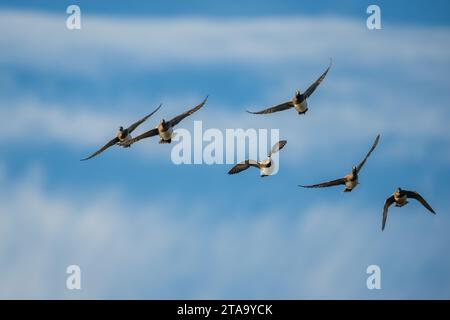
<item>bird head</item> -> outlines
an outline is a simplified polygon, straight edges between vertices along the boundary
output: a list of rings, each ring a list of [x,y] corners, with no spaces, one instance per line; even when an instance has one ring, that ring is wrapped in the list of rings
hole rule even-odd
[[[121,131],[122,133],[124,129],[121,125],[119,128],[120,133]]]
[[[297,98],[298,97],[301,95],[301,91],[300,90],[296,90],[295,94]]]

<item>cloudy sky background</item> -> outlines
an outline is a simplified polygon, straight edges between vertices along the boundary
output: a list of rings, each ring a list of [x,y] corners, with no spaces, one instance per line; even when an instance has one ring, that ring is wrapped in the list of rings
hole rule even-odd
[[[378,2],[382,11],[382,30],[371,31],[366,28],[368,2],[360,1],[302,3],[297,1],[228,3],[191,1],[152,2],[60,1],[0,1],[0,257],[0,298],[167,298],[336,299],[450,298],[449,215],[450,143],[449,72],[450,62],[450,4],[438,0],[431,6],[419,1]],[[126,126],[163,103],[163,108],[138,131],[152,127],[161,117],[170,118],[201,101],[209,93],[208,105],[179,126],[191,130],[194,120],[203,120],[203,128],[276,128],[289,142],[280,154],[280,173],[262,180],[255,169],[228,177],[229,165],[175,165],[170,161],[171,145],[158,145],[157,139],[145,140],[128,150],[112,148],[89,162],[78,161],[110,139],[120,125]],[[290,111],[260,117],[244,113],[290,99],[297,88],[304,89],[324,71],[331,56],[334,64],[327,77],[309,101],[310,110],[305,117]],[[381,134],[380,144],[361,173],[361,185],[351,193],[342,193],[340,188],[305,190],[296,186],[342,177],[364,156],[377,134]],[[385,198],[399,186],[421,192],[438,214],[434,217],[414,201],[402,209],[391,208],[385,232],[381,232],[381,213]],[[82,271],[82,291],[69,291],[65,287],[67,265],[78,264]],[[76,2],[82,9],[82,30],[66,30],[66,6]],[[371,291],[366,288],[366,268],[373,263],[382,267],[382,289]]]

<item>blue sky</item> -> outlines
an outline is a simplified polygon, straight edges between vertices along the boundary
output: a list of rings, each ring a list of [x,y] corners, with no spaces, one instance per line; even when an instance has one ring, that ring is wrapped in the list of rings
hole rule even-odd
[[[214,1],[171,2],[89,1],[18,1],[0,4],[0,190],[0,298],[166,298],[339,299],[450,298],[449,218],[450,138],[449,120],[450,12],[447,1],[437,1],[431,6],[419,1],[380,2],[383,30],[369,31],[366,27],[366,6],[372,2],[355,1],[335,2],[259,1],[221,3]],[[204,128],[280,128],[280,136],[289,142],[280,154],[280,173],[262,180],[254,169],[235,176],[228,176],[229,165],[174,165],[170,159],[171,145],[158,145],[157,139],[145,140],[128,150],[112,148],[89,162],[79,162],[114,135],[119,125],[127,125],[162,103],[164,107],[139,130],[153,126],[162,116],[169,118],[200,102],[207,94],[211,95],[205,107],[180,125],[190,130],[194,120],[202,120]],[[256,109],[290,99],[297,88],[304,89],[325,69],[331,56],[334,62],[329,74],[310,100],[310,110],[304,118],[288,111],[267,116],[255,116],[245,113],[245,109]],[[380,144],[361,173],[361,185],[351,193],[342,193],[340,188],[305,190],[296,186],[341,177],[364,156],[378,132],[381,136]],[[384,201],[398,186],[419,191],[438,213],[434,217],[416,203],[390,210],[386,231],[381,232],[381,213]],[[82,290],[76,292],[65,289],[65,267],[77,263],[82,269]],[[66,6],[75,3],[81,5],[82,30],[70,31],[65,28]],[[375,263],[382,269],[382,290],[370,291],[366,288],[366,268]]]

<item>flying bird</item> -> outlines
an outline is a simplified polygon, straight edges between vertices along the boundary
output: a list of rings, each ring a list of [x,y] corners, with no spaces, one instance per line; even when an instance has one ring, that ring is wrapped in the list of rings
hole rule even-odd
[[[433,214],[435,214],[435,212],[431,207],[420,194],[414,191],[409,191],[398,188],[393,194],[393,195],[386,199],[383,211],[382,230],[384,230],[387,218],[388,210],[391,205],[395,203],[395,207],[402,207],[408,203],[408,199],[415,199],[418,201],[427,209]]]
[[[372,146],[369,151],[365,157],[357,166],[353,166],[352,172],[348,174],[342,178],[322,183],[318,184],[305,186],[299,185],[300,187],[309,188],[318,188],[334,186],[341,185],[345,185],[344,192],[350,192],[359,184],[358,180],[358,176],[360,171],[364,165],[366,161],[373,151],[377,145],[379,141],[380,135],[377,136]]]
[[[134,138],[130,142],[131,144],[143,139],[159,135],[160,139],[159,144],[167,143],[171,143],[173,136],[173,128],[185,118],[191,115],[197,111],[204,106],[209,96],[206,97],[200,104],[193,108],[175,117],[169,121],[165,121],[165,119],[161,119],[160,123],[154,128]]]
[[[296,91],[294,96],[291,101],[285,102],[275,106],[273,106],[263,110],[255,112],[249,111],[247,110],[248,113],[257,114],[268,114],[285,110],[292,108],[295,108],[299,115],[304,114],[308,111],[308,107],[307,100],[316,89],[326,76],[330,68],[332,63],[330,58],[330,63],[328,67],[324,72],[314,83],[310,85],[304,93],[299,90]]]
[[[128,149],[131,145],[131,139],[132,141],[131,133],[140,125],[160,109],[161,103],[154,111],[125,129],[121,125],[118,131],[116,137],[111,140],[101,148],[88,157],[80,160],[83,161],[88,160],[96,156],[104,151],[110,147],[114,145],[118,145]]]
[[[237,164],[231,169],[229,170],[228,174],[235,174],[245,170],[250,167],[254,167],[260,170],[261,177],[265,177],[271,175],[274,170],[275,164],[272,158],[272,155],[279,151],[286,145],[287,141],[286,140],[282,140],[274,144],[269,154],[267,159],[260,162],[253,160],[246,160]]]

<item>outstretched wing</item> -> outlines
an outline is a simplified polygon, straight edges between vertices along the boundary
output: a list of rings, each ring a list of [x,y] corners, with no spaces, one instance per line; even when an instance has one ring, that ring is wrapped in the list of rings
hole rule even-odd
[[[392,196],[386,199],[385,204],[383,210],[382,227],[382,231],[384,230],[387,218],[388,211],[389,207],[395,202],[393,194]]]
[[[313,93],[326,76],[332,64],[332,62],[330,58],[330,63],[328,67],[320,77],[312,84],[308,87],[308,89],[304,92],[304,96],[307,98]]]
[[[89,160],[90,159],[96,156],[104,151],[110,147],[114,145],[119,142],[119,139],[117,137],[111,140],[105,145],[101,148],[88,157],[80,160],[81,161]]]
[[[358,173],[362,168],[368,158],[376,147],[379,141],[380,137],[380,135],[378,134],[371,148],[365,157],[358,165],[356,169]]]
[[[338,179],[326,182],[313,185],[309,185],[305,186],[303,185],[299,185],[300,187],[309,188],[320,188],[334,186],[341,185],[345,185],[345,179],[343,178],[339,179]]]
[[[229,170],[228,174],[234,174],[238,173],[247,169],[251,166],[255,167],[259,169],[259,164],[257,161],[251,160],[246,160],[237,164],[231,169]]]
[[[159,110],[162,105],[161,103],[155,110],[143,118],[138,121],[134,123],[129,127],[127,129],[129,134],[130,134],[140,125],[144,122],[155,113]]]
[[[255,114],[268,114],[285,110],[289,109],[295,106],[293,104],[290,100],[289,102],[287,102],[259,111],[255,112],[249,111],[247,110],[248,113]]]
[[[435,212],[432,208],[425,200],[420,194],[414,191],[408,191],[404,190],[404,191],[408,198],[412,198],[417,200],[426,208],[432,213],[435,214]]]
[[[272,156],[272,155],[280,150],[286,145],[287,141],[288,140],[280,140],[280,141],[273,145],[271,152],[269,155],[269,157]]]
[[[181,114],[170,120],[170,124],[172,127],[176,125],[180,122],[185,118],[190,115],[191,115],[197,111],[204,106],[208,98],[208,96],[206,96],[206,97],[200,104],[193,108]]]
[[[130,140],[129,144],[131,145],[132,144],[136,142],[145,138],[147,138],[158,135],[158,128],[154,128],[154,129],[149,130],[138,136]]]

